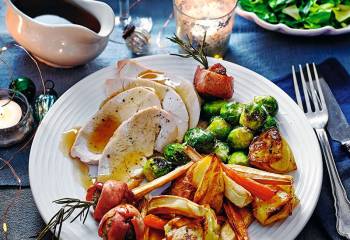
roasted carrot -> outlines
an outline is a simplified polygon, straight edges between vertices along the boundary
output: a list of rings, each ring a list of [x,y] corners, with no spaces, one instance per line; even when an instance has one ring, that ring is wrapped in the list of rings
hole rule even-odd
[[[240,175],[234,170],[230,168],[223,164],[222,163],[222,168],[227,175],[233,180],[240,185],[250,192],[253,195],[263,200],[268,200],[272,198],[275,194],[275,190],[267,186],[257,182],[249,178],[244,177]]]
[[[155,215],[151,214],[149,214],[145,216],[143,220],[145,225],[151,228],[162,230],[164,230],[164,227],[167,222],[167,221],[164,220]]]

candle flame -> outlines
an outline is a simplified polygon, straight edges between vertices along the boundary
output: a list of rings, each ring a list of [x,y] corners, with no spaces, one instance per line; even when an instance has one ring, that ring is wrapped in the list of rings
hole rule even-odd
[[[6,233],[8,232],[8,226],[6,222],[4,222],[3,225],[3,232]]]

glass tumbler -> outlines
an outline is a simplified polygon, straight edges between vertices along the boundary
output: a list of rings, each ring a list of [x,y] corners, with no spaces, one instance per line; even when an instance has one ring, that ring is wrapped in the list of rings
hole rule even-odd
[[[222,58],[227,50],[234,22],[234,10],[236,6],[237,0],[195,0],[197,1],[189,0],[173,0],[173,4],[176,23],[176,34],[183,40],[187,40],[187,36],[189,38],[193,45],[197,46],[202,43],[205,34],[206,36],[206,47],[207,55],[219,58]]]

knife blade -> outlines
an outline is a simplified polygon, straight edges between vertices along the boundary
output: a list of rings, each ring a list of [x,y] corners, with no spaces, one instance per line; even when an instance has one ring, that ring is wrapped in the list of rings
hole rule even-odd
[[[323,78],[320,78],[320,81],[327,106],[329,115],[329,121],[328,119],[327,129],[332,139],[337,141],[345,145],[346,143],[350,144],[350,126],[348,123],[346,118],[339,105],[330,88],[326,82]]]

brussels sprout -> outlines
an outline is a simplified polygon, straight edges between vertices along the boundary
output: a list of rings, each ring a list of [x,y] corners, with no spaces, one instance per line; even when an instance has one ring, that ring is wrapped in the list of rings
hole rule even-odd
[[[246,105],[243,110],[239,120],[239,123],[243,126],[244,126],[253,130],[256,130],[261,127],[264,123],[267,117],[267,113],[265,109],[259,104],[251,103],[247,105]]]
[[[143,172],[145,176],[148,181],[151,181],[168,173],[173,170],[172,164],[165,159],[165,158],[159,156],[148,159],[147,161],[143,168]]]
[[[254,102],[263,106],[269,115],[275,116],[277,114],[278,110],[278,103],[276,99],[274,97],[270,96],[255,96],[254,98]]]
[[[244,107],[244,104],[236,102],[231,102],[226,104],[221,108],[220,112],[220,116],[225,120],[234,126],[238,124],[240,117]]]
[[[274,127],[278,128],[278,122],[276,118],[272,116],[269,115],[265,121],[264,125],[262,126],[261,131],[265,131],[269,129]]]
[[[220,114],[220,110],[224,104],[225,105],[228,102],[224,100],[215,100],[213,101],[204,103],[202,107],[202,112],[205,117],[209,118],[213,116],[219,115]]]
[[[224,120],[223,118],[219,117],[215,117],[210,124],[207,129],[207,131],[211,132],[216,138],[222,140],[226,139],[231,130],[231,125]]]
[[[214,153],[220,158],[222,162],[226,163],[228,159],[230,150],[230,148],[228,144],[220,141],[217,141],[214,148]]]
[[[209,119],[209,124],[211,124],[214,120],[219,119],[224,119],[222,117],[218,116],[214,116]]]
[[[164,149],[164,157],[172,164],[177,166],[185,164],[190,161],[190,159],[184,151],[185,146],[183,144],[177,143],[171,143],[173,144],[168,144]]]
[[[229,134],[227,140],[230,145],[233,149],[244,149],[248,147],[253,139],[254,136],[252,131],[249,129],[245,127],[235,127]]]
[[[209,153],[213,150],[215,143],[215,138],[213,134],[202,129],[198,128],[194,128],[190,129],[185,133],[184,138],[185,144],[186,144],[194,148],[199,152],[205,153]]]
[[[228,161],[229,164],[235,164],[247,166],[249,165],[249,160],[247,155],[242,151],[238,151],[233,153],[232,154],[229,158]]]

